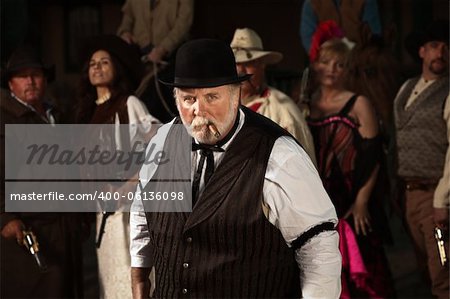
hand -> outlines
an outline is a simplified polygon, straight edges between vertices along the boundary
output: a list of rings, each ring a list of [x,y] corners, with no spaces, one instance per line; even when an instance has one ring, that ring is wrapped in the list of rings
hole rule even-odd
[[[164,60],[163,59],[167,52],[164,48],[160,47],[156,46],[158,47],[154,47],[150,53],[148,55],[148,60],[156,63],[160,63]]]
[[[134,43],[134,39],[132,34],[129,32],[124,32],[120,37],[129,44],[133,44]]]
[[[6,224],[1,231],[1,236],[7,239],[11,239],[15,238],[18,242],[20,244],[22,244],[23,237],[23,232],[22,232],[25,227],[24,223],[21,220],[17,219],[13,219]]]
[[[448,228],[449,222],[449,208],[434,208],[434,214],[433,216],[436,226],[445,231],[447,231],[449,227]]]
[[[357,201],[354,204],[345,215],[344,218],[348,218],[349,216],[353,214],[355,232],[358,236],[361,233],[365,236],[370,232],[372,231],[370,215],[368,211],[368,209],[367,204],[362,203],[362,204]]]

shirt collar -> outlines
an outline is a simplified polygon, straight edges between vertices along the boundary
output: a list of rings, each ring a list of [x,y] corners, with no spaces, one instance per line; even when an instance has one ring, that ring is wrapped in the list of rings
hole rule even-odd
[[[46,122],[51,124],[55,124],[55,122],[54,118],[52,114],[53,107],[46,101],[43,102],[44,109],[46,114],[46,118],[41,115],[33,106],[22,100],[18,97],[12,92],[10,93],[11,97],[32,111],[38,115]]]

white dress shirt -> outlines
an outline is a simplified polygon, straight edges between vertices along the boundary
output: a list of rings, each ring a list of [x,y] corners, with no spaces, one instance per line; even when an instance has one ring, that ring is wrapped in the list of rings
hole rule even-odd
[[[263,188],[263,198],[262,207],[268,220],[279,229],[288,246],[304,232],[320,223],[329,222],[337,223],[337,218],[335,210],[324,188],[314,165],[308,155],[292,138],[283,136],[276,140],[269,158]],[[340,291],[341,258],[338,247],[338,235],[336,231],[325,231],[310,239],[306,244],[296,251],[296,260],[300,269],[302,295],[306,298],[339,298]],[[132,267],[152,267],[151,259],[148,255],[149,238],[147,224],[141,201],[134,201],[132,211],[143,211],[141,212],[131,212],[130,219],[131,233],[131,243],[130,247]],[[148,179],[152,178],[156,168],[150,164],[143,166],[139,174],[140,179],[143,189]],[[242,127],[245,120],[245,114],[240,110],[238,128],[231,139],[222,148],[226,151]],[[224,156],[224,152],[214,152],[215,167],[220,164]],[[192,152],[192,177],[196,170],[198,153]],[[203,192],[204,182],[202,177],[199,192]],[[137,193],[141,192],[138,186]]]

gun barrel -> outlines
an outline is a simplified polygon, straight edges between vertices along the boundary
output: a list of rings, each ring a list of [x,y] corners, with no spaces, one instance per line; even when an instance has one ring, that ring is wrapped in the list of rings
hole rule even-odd
[[[23,243],[34,258],[39,268],[42,273],[47,272],[48,268],[45,259],[39,249],[39,244],[35,235],[31,230],[25,230],[27,231],[23,231],[24,236]]]
[[[443,267],[447,264],[448,260],[445,248],[444,241],[444,236],[440,228],[436,227],[435,230],[435,237],[437,244],[440,260],[441,264]]]

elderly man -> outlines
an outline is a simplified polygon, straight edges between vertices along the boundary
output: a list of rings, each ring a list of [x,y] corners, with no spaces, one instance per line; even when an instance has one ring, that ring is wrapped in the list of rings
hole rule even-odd
[[[241,92],[241,103],[252,110],[272,120],[293,135],[300,143],[314,162],[316,162],[312,136],[306,123],[303,115],[298,107],[290,97],[273,87],[267,85],[265,76],[266,66],[272,64],[278,63],[283,57],[281,53],[272,51],[264,51],[261,39],[257,33],[251,29],[248,28],[236,29],[231,44],[235,57],[238,73],[247,74],[252,74],[250,79],[242,83]]]
[[[2,178],[1,191],[1,211],[0,215],[1,225],[1,283],[0,290],[2,298],[67,298],[82,297],[81,250],[80,230],[81,226],[78,216],[67,213],[55,213],[5,212],[5,124],[52,124],[56,122],[48,104],[44,100],[48,80],[53,78],[52,68],[42,63],[35,51],[30,48],[24,47],[18,49],[12,54],[2,75],[2,82],[8,85],[11,94],[1,98],[0,106],[1,134],[0,133]],[[34,233],[40,246],[40,253],[46,262],[46,271],[43,263],[39,268],[31,253],[24,246],[24,236],[23,229],[31,229]]]
[[[180,118],[160,128],[182,123],[192,139],[191,165],[193,208],[191,213],[150,213],[140,201],[134,201],[133,207],[139,211],[131,213],[131,237],[132,281],[134,298],[147,298],[149,284],[147,277],[153,265],[156,271],[155,296],[159,298],[188,296],[201,298],[214,297],[299,297],[301,292],[304,297],[338,298],[340,293],[340,278],[341,260],[338,248],[338,237],[334,228],[337,222],[335,211],[311,160],[295,139],[275,123],[240,105],[240,83],[248,79],[250,75],[237,75],[233,53],[229,46],[218,40],[202,39],[185,43],[176,54],[175,82],[164,82],[173,87]],[[148,181],[158,181],[159,166],[145,164],[141,170],[136,198],[150,190]],[[174,134],[169,130],[167,141]],[[167,149],[172,147],[168,141]]]
[[[448,259],[448,241],[450,194],[450,113],[449,84],[448,70],[449,64],[449,28],[448,21],[437,21],[429,25],[424,32],[411,34],[406,41],[414,56],[422,60],[422,71],[421,75],[406,81],[400,90],[394,102],[394,107],[398,153],[398,175],[405,182],[406,218],[416,251],[419,265],[425,273],[427,267],[431,282],[431,292],[439,298],[449,298],[449,275],[448,266],[441,265],[438,249],[434,235],[435,227],[442,229]]]

